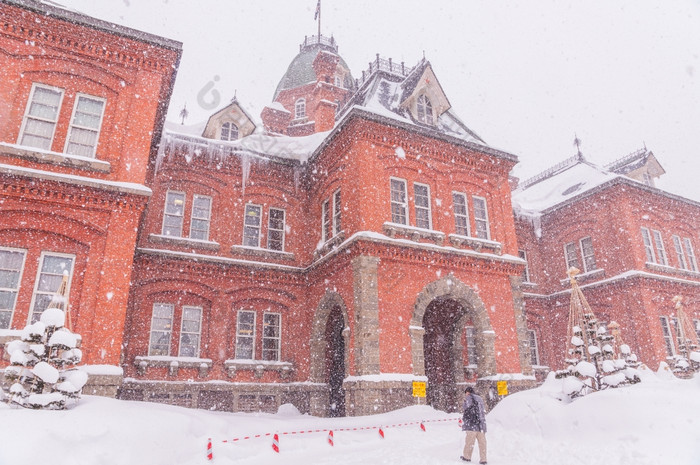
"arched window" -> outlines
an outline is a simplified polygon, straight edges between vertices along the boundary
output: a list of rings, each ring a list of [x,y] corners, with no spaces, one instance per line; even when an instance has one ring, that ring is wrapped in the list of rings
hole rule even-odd
[[[303,98],[299,98],[295,103],[295,119],[303,118],[306,117],[306,106],[305,99]]]
[[[434,125],[432,105],[429,99],[423,94],[418,98],[417,103],[417,117],[419,121],[427,124]]]
[[[237,126],[234,123],[228,122],[222,125],[221,130],[220,139],[226,141],[232,141],[238,139],[239,134]]]

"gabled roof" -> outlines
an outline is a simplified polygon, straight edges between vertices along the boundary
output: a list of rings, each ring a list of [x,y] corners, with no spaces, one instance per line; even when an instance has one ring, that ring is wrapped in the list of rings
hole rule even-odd
[[[644,146],[644,148],[631,153],[605,166],[607,170],[620,174],[627,174],[646,166],[651,175],[657,177],[665,173],[665,171],[652,152],[648,150]]]
[[[239,130],[240,138],[253,133],[256,128],[255,122],[239,103],[235,96],[230,103],[210,116],[202,132],[202,136],[211,139],[216,139],[221,127],[224,122],[233,122]]]

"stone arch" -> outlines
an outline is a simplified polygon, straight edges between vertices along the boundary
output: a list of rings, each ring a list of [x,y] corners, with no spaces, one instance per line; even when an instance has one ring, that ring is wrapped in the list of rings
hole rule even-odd
[[[483,302],[472,288],[462,282],[451,273],[446,276],[425,286],[418,296],[414,305],[414,309],[409,329],[410,333],[414,375],[425,376],[425,358],[423,338],[425,331],[423,324],[425,313],[429,305],[437,299],[446,299],[453,300],[459,303],[463,313],[458,319],[456,333],[465,327],[466,321],[470,319],[475,329],[475,342],[478,354],[477,367],[477,374],[479,378],[496,374],[495,347],[495,333],[492,328],[489,316]],[[461,339],[454,334],[453,355],[455,375],[455,380],[463,379],[463,368]]]
[[[312,325],[310,345],[310,382],[325,383],[325,356],[326,342],[325,338],[327,322],[332,310],[337,307],[339,307],[343,316],[344,328],[342,333],[345,345],[345,368],[347,376],[349,365],[349,360],[348,351],[350,339],[349,321],[347,308],[341,296],[336,292],[328,290],[321,299],[315,313]]]

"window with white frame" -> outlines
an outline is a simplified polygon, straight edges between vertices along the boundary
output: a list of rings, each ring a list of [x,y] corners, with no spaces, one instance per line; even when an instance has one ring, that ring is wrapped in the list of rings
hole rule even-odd
[[[255,311],[239,310],[237,317],[236,345],[235,350],[235,358],[250,360],[254,359],[255,325],[256,315]]]
[[[567,243],[564,247],[565,256],[566,264],[566,269],[568,270],[573,267],[580,270],[581,266],[579,260],[576,245],[573,241],[572,243]]]
[[[418,121],[427,124],[432,125],[434,124],[432,103],[427,96],[423,94],[418,97],[416,104]]]
[[[534,330],[528,330],[529,337],[530,357],[531,365],[536,366],[540,365],[540,363],[538,347],[536,331]]]
[[[332,237],[332,219],[331,214],[330,203],[329,199],[322,202],[322,241],[325,242]]]
[[[166,199],[162,231],[163,235],[178,237],[182,236],[185,202],[185,193],[176,191],[168,191],[166,195]]]
[[[690,238],[683,238],[683,242],[685,250],[688,260],[688,269],[694,272],[698,272],[698,266],[694,252],[694,250]]]
[[[488,213],[486,199],[478,196],[473,196],[474,217],[476,229],[476,237],[481,239],[490,240],[490,231]]]
[[[429,186],[422,184],[414,183],[414,200],[416,220],[416,226],[425,229],[432,229],[431,218],[431,212],[430,193]]]
[[[3,248],[0,248],[0,329],[9,329],[12,319],[20,284],[26,256],[26,250],[22,249],[8,248]]]
[[[277,313],[264,313],[263,318],[262,359],[268,361],[280,361],[281,334],[281,314]]]
[[[518,250],[518,252],[519,258],[523,259],[525,262],[525,268],[522,275],[523,282],[530,282],[529,269],[529,265],[527,259],[527,254],[525,250]]]
[[[22,128],[18,143],[22,145],[29,146],[50,151],[57,123],[60,108],[64,92],[62,89],[35,83],[32,87],[31,93],[26,110]]]
[[[477,365],[477,357],[475,335],[475,330],[473,326],[466,326],[465,330],[466,334],[466,345],[467,351],[468,365]]]
[[[261,219],[262,207],[258,205],[250,204],[245,206],[244,221],[243,245],[249,247],[260,247],[260,239]]]
[[[193,198],[192,215],[190,225],[190,238],[207,241],[209,240],[212,201],[211,197],[195,194]]]
[[[672,235],[672,240],[674,245],[674,249],[676,254],[679,268],[684,270],[688,269],[687,267],[685,255],[683,249],[682,243],[680,237],[676,235]]]
[[[467,203],[467,199],[466,194],[458,192],[453,192],[452,195],[453,199],[453,203],[455,223],[455,230],[457,235],[469,236],[469,223]]]
[[[647,228],[642,227],[641,230],[644,245],[645,249],[646,259],[647,263],[656,263],[655,254],[650,232]]]
[[[670,357],[674,356],[675,352],[675,346],[674,348],[673,338],[667,317],[663,316],[660,316],[660,321],[662,329],[662,332],[665,343],[667,354]]]
[[[76,100],[66,143],[65,153],[75,155],[87,157],[94,157],[96,150],[100,132],[105,104],[105,100],[101,98],[82,94],[78,94]]]
[[[299,98],[295,103],[295,119],[298,119],[306,117],[306,103],[304,98]]]
[[[408,210],[406,186],[406,181],[401,179],[391,178],[390,182],[391,204],[391,222],[406,225],[408,225]]]
[[[220,140],[227,141],[233,141],[238,139],[239,135],[239,129],[233,122],[227,122],[222,125],[220,133]]]
[[[202,307],[184,306],[182,313],[182,322],[180,334],[179,357],[199,357],[201,334]]]
[[[68,277],[66,292],[66,298],[69,293],[75,258],[73,255],[49,252],[41,252],[40,264],[34,289],[30,315],[30,323],[38,322],[42,313],[49,305],[56,292],[62,283],[64,274]],[[68,309],[68,303],[66,300],[64,308]]]
[[[149,348],[149,356],[166,356],[170,355],[170,348],[172,331],[174,308],[174,304],[162,303],[154,303],[153,307]]]
[[[661,234],[658,230],[652,230],[653,240],[654,238],[654,243],[656,248],[658,264],[666,266],[668,265],[668,262]]]
[[[585,237],[580,240],[580,246],[582,254],[583,260],[584,272],[591,272],[597,268],[596,263],[592,241],[592,237]]]
[[[269,212],[267,240],[267,248],[271,250],[280,251],[284,251],[285,227],[285,210],[270,207]]]
[[[342,214],[341,193],[340,189],[335,191],[333,198],[333,234],[337,235],[341,232],[342,228]]]

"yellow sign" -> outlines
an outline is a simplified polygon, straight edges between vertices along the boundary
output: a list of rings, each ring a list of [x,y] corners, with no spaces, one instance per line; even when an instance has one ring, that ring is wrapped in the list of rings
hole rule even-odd
[[[499,396],[507,396],[508,394],[508,388],[507,381],[497,381],[497,391]]]
[[[426,397],[426,382],[420,381],[413,381],[413,397]]]

